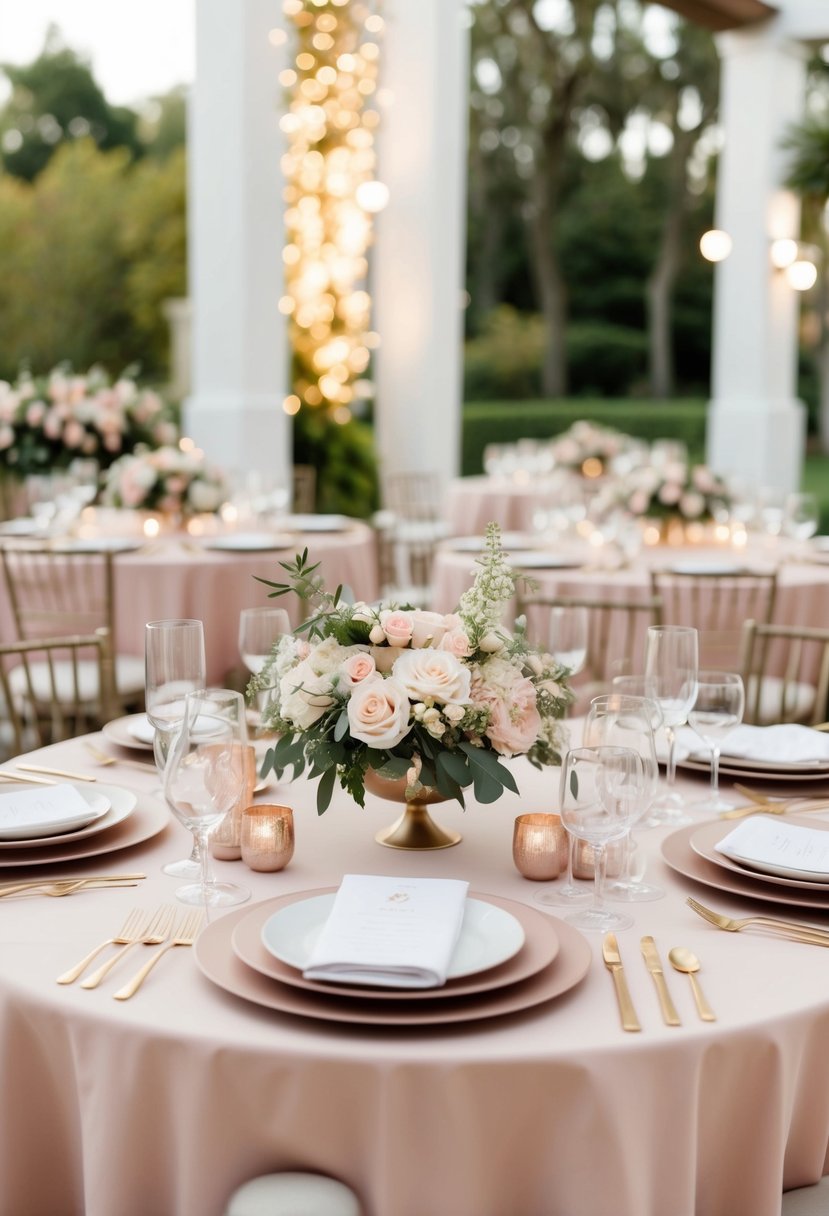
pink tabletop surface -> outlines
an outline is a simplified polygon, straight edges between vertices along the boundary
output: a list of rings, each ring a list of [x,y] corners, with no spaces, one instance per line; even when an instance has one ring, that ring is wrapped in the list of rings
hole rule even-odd
[[[310,562],[318,562],[326,587],[333,591],[340,583],[350,585],[358,599],[373,600],[377,595],[377,566],[373,531],[367,525],[352,519],[346,531],[326,533],[290,533],[290,547],[277,551],[243,552],[216,551],[201,547],[199,540],[174,536],[162,538],[133,553],[122,553],[115,558],[116,646],[119,653],[143,656],[144,628],[148,620],[190,616],[204,621],[208,682],[221,683],[230,669],[239,665],[238,640],[239,615],[242,608],[269,605],[268,589],[255,580],[255,574],[278,582],[284,574],[277,563],[291,559],[307,546]],[[14,637],[5,587],[0,584],[0,622],[4,639]],[[300,604],[294,596],[285,596],[277,602],[288,609],[295,624],[300,621]]]
[[[544,1006],[504,1018],[444,1028],[349,1027],[310,1021],[255,1007],[218,989],[200,972],[190,951],[177,950],[163,960],[133,1000],[115,1003],[111,993],[138,968],[128,959],[96,990],[57,985],[54,978],[120,925],[128,908],[173,901],[176,884],[159,866],[189,850],[188,834],[173,822],[157,839],[83,864],[79,872],[139,869],[148,875],[140,889],[85,893],[59,900],[33,896],[0,902],[0,1105],[0,1212],[5,1216],[221,1216],[234,1188],[259,1173],[300,1168],[336,1175],[356,1190],[369,1216],[778,1216],[782,1189],[815,1182],[829,1167],[829,951],[753,933],[725,934],[702,922],[684,903],[690,893],[724,912],[747,912],[757,905],[680,878],[660,858],[665,828],[639,832],[650,878],[667,892],[660,901],[628,905],[636,926],[617,935],[643,1032],[622,1032],[610,977],[601,962],[599,936],[589,935],[594,962],[578,988]],[[536,885],[521,878],[511,863],[511,836],[516,812],[556,808],[558,773],[514,761],[520,793],[490,806],[441,804],[434,818],[464,833],[460,846],[428,855],[382,849],[372,836],[395,817],[395,807],[370,796],[363,811],[338,792],[324,817],[315,815],[313,788],[302,780],[267,793],[295,809],[297,850],[290,866],[278,875],[254,874],[241,863],[214,863],[219,874],[249,887],[254,900],[336,884],[344,872],[463,877],[477,890],[531,903]],[[666,974],[683,1025],[663,1025],[654,987],[639,955],[639,936],[653,933],[665,964],[670,946],[687,945],[702,959],[702,982],[718,1021],[698,1021],[686,976]],[[44,749],[39,760],[87,771],[92,763],[80,741]],[[114,766],[99,770],[102,780],[152,792],[157,778]]]
[[[473,535],[481,533],[490,521],[498,522],[504,531],[529,530],[533,528],[533,517],[538,508],[547,509],[554,505],[554,487],[546,488],[543,481],[529,479],[525,482],[506,478],[483,476],[471,476],[454,479],[447,488],[445,503],[445,514],[451,535]]]

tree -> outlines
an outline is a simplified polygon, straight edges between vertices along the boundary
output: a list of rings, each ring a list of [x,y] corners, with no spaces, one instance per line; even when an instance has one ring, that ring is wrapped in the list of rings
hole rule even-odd
[[[88,63],[65,45],[59,30],[54,25],[49,28],[41,54],[29,65],[1,65],[13,88],[10,98],[0,114],[0,136],[4,168],[10,174],[31,182],[45,167],[60,144],[80,138],[91,138],[103,151],[124,146],[133,157],[141,151],[137,133],[137,115],[127,108],[111,106],[95,81]]]

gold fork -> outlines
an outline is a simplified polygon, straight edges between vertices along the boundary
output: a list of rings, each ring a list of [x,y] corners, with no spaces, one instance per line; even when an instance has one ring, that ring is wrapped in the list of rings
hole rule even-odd
[[[76,879],[37,883],[24,883],[7,887],[0,891],[0,899],[17,895],[31,894],[61,897],[82,890],[107,889],[113,888],[134,887],[138,885],[137,881],[113,881],[90,879]]]
[[[146,913],[140,909],[132,909],[128,914],[121,928],[116,935],[103,941],[85,956],[80,962],[57,978],[58,984],[68,984],[74,982],[82,973],[90,962],[109,945],[122,945],[128,943],[143,932],[148,921]]]
[[[192,946],[202,926],[204,919],[204,911],[196,910],[185,916],[174,937],[170,938],[143,966],[129,982],[114,994],[114,998],[120,1000],[126,1000],[136,993],[146,977],[155,965],[166,952],[177,946]]]
[[[137,760],[112,756],[103,751],[93,744],[87,741],[83,744],[95,761],[102,766],[120,765],[130,767],[152,775],[158,775],[154,764],[141,762]]]
[[[110,958],[81,983],[83,989],[92,989],[98,986],[119,960],[137,944],[157,945],[166,940],[173,929],[174,909],[169,906],[161,906],[156,911],[144,931],[125,944]]]
[[[735,919],[716,913],[689,896],[686,902],[699,915],[713,925],[726,931],[733,932],[739,931],[751,925],[755,925],[800,941],[829,947],[829,931],[820,928],[758,915]]]

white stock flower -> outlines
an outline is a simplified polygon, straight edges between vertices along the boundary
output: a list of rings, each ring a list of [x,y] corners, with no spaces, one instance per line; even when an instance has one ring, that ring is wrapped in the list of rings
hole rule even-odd
[[[333,703],[330,678],[319,675],[315,672],[309,659],[304,659],[280,680],[279,689],[279,696],[281,716],[291,723],[296,730],[308,730]]]

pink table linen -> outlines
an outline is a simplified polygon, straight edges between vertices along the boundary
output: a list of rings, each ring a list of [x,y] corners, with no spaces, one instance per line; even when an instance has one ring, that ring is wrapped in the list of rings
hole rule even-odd
[[[482,533],[489,522],[496,521],[504,531],[531,531],[534,525],[534,515],[539,509],[548,510],[555,505],[560,492],[552,482],[548,488],[542,481],[528,476],[525,481],[494,476],[472,476],[454,479],[447,487],[445,513],[451,535],[474,535]]]
[[[233,1188],[256,1174],[287,1169],[317,1170],[339,1177],[356,1190],[369,1216],[779,1216],[781,1189],[815,1182],[829,1167],[829,951],[754,934],[727,935],[705,924],[684,903],[689,893],[728,913],[748,911],[755,905],[679,878],[659,858],[664,828],[638,834],[649,859],[648,875],[668,893],[660,902],[626,905],[637,923],[618,937],[642,1034],[622,1032],[610,977],[601,962],[599,935],[591,935],[594,962],[581,985],[548,1005],[492,1022],[395,1030],[302,1020],[246,1004],[211,985],[185,949],[165,958],[134,999],[115,1003],[111,994],[137,969],[141,947],[97,990],[57,986],[54,978],[120,925],[128,908],[173,901],[176,884],[159,866],[189,850],[189,834],[173,822],[155,841],[81,864],[81,873],[139,868],[149,876],[140,889],[0,901],[0,1104],[0,1215],[5,1216],[221,1216]],[[459,847],[425,855],[380,848],[372,836],[395,817],[394,805],[369,796],[362,811],[340,792],[323,818],[314,811],[314,788],[302,780],[259,796],[294,806],[297,851],[289,868],[277,874],[254,874],[241,863],[215,863],[218,873],[250,887],[254,900],[336,884],[344,872],[464,878],[475,890],[530,902],[537,885],[521,878],[510,860],[514,814],[556,808],[558,773],[514,761],[520,793],[490,806],[440,804],[434,817],[465,836]],[[653,933],[665,964],[670,946],[684,944],[702,958],[702,984],[719,1020],[711,1025],[697,1020],[687,979],[668,970],[667,981],[683,1022],[679,1029],[663,1025],[652,981],[639,955],[639,936]],[[45,748],[35,759],[82,771],[94,769],[81,741]],[[153,791],[157,778],[113,766],[99,771],[107,781]]]
[[[375,543],[372,529],[359,521],[351,521],[344,532],[292,534],[292,547],[278,551],[241,552],[219,551],[201,547],[196,539],[173,536],[150,542],[137,552],[120,554],[115,558],[116,649],[121,654],[143,655],[145,622],[154,619],[193,617],[204,621],[208,682],[221,683],[229,670],[240,665],[238,649],[238,620],[242,608],[274,604],[267,598],[269,589],[255,580],[256,575],[279,582],[285,575],[278,562],[292,559],[307,546],[310,562],[318,562],[327,589],[334,591],[340,583],[349,585],[357,597],[370,601],[378,595]],[[11,640],[14,636],[6,590],[0,580],[0,637]],[[288,609],[294,625],[301,620],[299,601],[292,594],[276,602]]]

